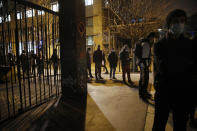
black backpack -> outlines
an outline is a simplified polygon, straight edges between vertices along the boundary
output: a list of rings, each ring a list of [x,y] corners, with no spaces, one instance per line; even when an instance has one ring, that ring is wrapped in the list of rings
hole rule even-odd
[[[141,45],[142,42],[141,41],[137,43],[136,44],[134,51],[135,56],[139,59],[143,58],[142,57],[142,43]]]

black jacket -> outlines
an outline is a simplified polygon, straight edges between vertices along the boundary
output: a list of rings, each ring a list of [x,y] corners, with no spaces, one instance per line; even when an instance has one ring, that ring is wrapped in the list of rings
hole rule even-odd
[[[177,94],[181,95],[185,94],[186,95],[190,87],[191,80],[192,74],[191,76],[193,62],[192,53],[192,41],[186,38],[182,35],[177,39],[173,39],[169,34],[169,37],[163,39],[154,45],[154,62],[155,82],[157,83],[155,86],[156,92],[160,92],[166,94],[166,93],[171,94],[172,97],[177,96],[178,98]]]
[[[59,59],[58,58],[57,54],[53,53],[52,57],[51,55],[51,61],[54,63],[52,64],[57,64]]]
[[[128,65],[130,61],[129,54],[129,52],[128,52],[124,50],[120,52],[120,58],[122,66]]]
[[[87,50],[86,55],[87,65],[91,65],[91,57],[89,52]]]
[[[102,63],[103,57],[102,51],[100,50],[96,50],[95,52],[94,50],[93,58],[93,62],[98,63]]]
[[[116,67],[117,66],[118,58],[118,57],[115,51],[113,51],[109,54],[108,58],[108,62],[109,60],[110,67]]]

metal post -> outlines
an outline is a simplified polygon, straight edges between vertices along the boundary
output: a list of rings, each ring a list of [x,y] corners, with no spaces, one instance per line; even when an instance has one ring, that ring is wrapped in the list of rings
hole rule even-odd
[[[4,66],[6,66],[6,58],[5,45],[5,40],[4,31],[4,27],[5,17],[3,17],[2,22],[2,35],[3,43],[3,47],[4,61]],[[9,101],[9,97],[7,96],[9,96],[8,87],[7,74],[6,75],[6,91],[7,101],[7,105],[8,109],[7,107],[8,111],[8,117],[10,117],[10,109],[9,105],[10,105]],[[3,13],[3,10],[2,11]]]
[[[52,35],[53,45],[53,51],[55,47],[54,46],[55,46],[54,39],[55,39],[54,36],[54,16],[53,14],[53,18],[52,29]]]
[[[55,49],[57,50],[57,45],[55,43],[56,37],[56,17],[57,16],[53,15],[53,23],[54,27],[53,25],[54,30],[53,37],[53,44],[55,44]],[[57,87],[58,89],[57,84],[57,71],[55,74],[55,69],[56,71],[55,67],[56,66],[53,67],[54,73],[54,84],[56,88],[56,96],[57,98],[58,91]],[[54,48],[53,47],[53,49],[54,49]],[[53,53],[54,53],[54,52],[53,51]]]
[[[37,43],[38,51],[38,55],[39,59],[38,57],[40,63],[39,64],[41,64],[40,59],[40,48],[39,50],[40,46],[40,41],[39,37],[40,39],[39,34],[39,18],[37,13]],[[40,103],[42,99],[41,96],[41,82],[40,77],[41,77],[39,73],[39,82],[40,96]],[[38,74],[40,70],[41,69],[38,69]],[[39,66],[41,65],[37,65]],[[39,68],[40,68],[41,67],[39,67]]]
[[[15,85],[16,83],[16,71],[15,64],[16,66],[15,61],[15,53],[13,53],[13,65],[14,71],[14,75]],[[13,38],[14,37],[15,33],[15,30],[12,30],[12,35],[13,33],[12,41],[13,45],[15,44],[16,45],[16,42],[13,40],[16,38]],[[16,48],[16,46],[14,47]]]
[[[21,46],[23,46],[22,49],[24,49],[23,40],[23,33],[22,20],[22,14],[20,14],[20,30],[21,38],[20,36],[21,42]],[[22,70],[23,72],[23,85],[24,99],[24,103],[26,109],[26,88],[25,83],[26,83],[24,74],[24,70]],[[21,60],[20,56],[18,56],[18,57],[18,62],[19,60],[18,65],[19,67]],[[18,71],[19,73],[20,71],[20,66]],[[19,7],[19,12],[21,12],[20,8]],[[19,49],[18,50],[19,52]]]
[[[34,49],[35,45],[34,38],[34,21],[33,12],[34,14],[33,10],[32,8],[32,36],[33,50],[33,56],[34,58],[33,59],[35,63],[35,59],[36,57],[34,55]],[[34,75],[33,73],[34,77],[35,90],[36,104],[37,106],[37,87],[36,74],[35,65],[31,68],[33,68],[33,71]]]
[[[15,37],[16,49],[17,63],[17,72],[18,76],[19,88],[20,99],[21,111],[23,108],[22,95],[21,82],[21,78],[20,65],[19,50],[19,44],[18,29],[18,24],[17,17],[16,4],[17,4],[15,0]],[[21,15],[22,15],[20,12],[20,22],[21,20]],[[22,33],[21,33],[21,37],[22,37]],[[22,41],[22,40],[21,38],[21,43]],[[22,28],[21,31],[22,32]]]
[[[45,70],[44,72],[44,63],[45,65],[44,60],[44,44],[43,31],[43,17],[41,12],[41,34],[42,48],[42,64],[43,68],[42,66],[43,70],[42,68],[43,73],[43,77],[44,91],[44,100],[45,98],[45,79],[44,76],[45,78],[44,74]]]
[[[48,48],[47,44],[48,46],[47,32],[47,14],[45,11],[45,40],[46,44],[45,42],[46,48],[46,56],[47,70],[47,81],[49,89],[48,91],[50,92],[49,79],[49,73],[48,68],[49,70],[48,65],[48,61],[49,63],[48,58]],[[50,95],[49,94],[49,96],[50,96]]]
[[[13,89],[13,72],[12,72],[12,69],[13,69],[12,65],[10,65],[10,63],[8,63],[8,66],[11,67],[11,78],[10,77],[11,80],[10,83],[11,83],[12,103],[14,105],[12,107],[13,107],[13,113],[15,115],[15,101],[14,101],[14,89]],[[10,40],[11,38],[10,37],[11,37],[11,34],[10,34],[10,22],[7,22],[7,28],[8,28],[8,43],[11,45],[12,45],[11,40]],[[9,14],[7,14],[7,18],[8,18]],[[13,47],[11,46],[11,49],[13,49]],[[7,7],[8,7],[8,3],[7,3]],[[11,55],[13,55],[11,54]],[[11,52],[10,52],[11,53]]]
[[[51,38],[49,33],[49,56],[50,58],[51,56],[51,39],[50,38]],[[52,87],[52,81],[51,76],[52,78],[51,71],[51,63],[50,66],[50,81],[51,85],[50,83],[51,87],[50,92],[51,90],[50,94],[52,94],[52,89],[53,85]],[[50,15],[48,15],[48,29],[50,33],[49,22],[50,18],[49,20]]]
[[[26,53],[27,67],[28,83],[29,93],[29,104],[31,108],[31,92],[30,83],[29,70],[29,59],[28,46],[28,36],[27,23],[27,16],[26,11],[27,7],[25,6],[24,10],[25,8],[25,37],[26,49]]]
[[[48,25],[47,28],[48,28],[48,45],[49,45],[49,55],[48,52],[47,52],[47,55],[49,57],[49,61],[48,62],[50,62],[50,44],[51,42],[50,42],[50,29],[49,29],[49,13],[48,13],[48,24],[47,24]],[[51,83],[48,83],[49,86],[49,98],[51,96],[51,90],[50,89],[52,88],[50,87],[51,86]],[[49,76],[51,77],[51,70],[50,70],[50,72],[47,73],[50,73]],[[48,48],[47,51],[48,51]],[[50,81],[47,81],[50,82]],[[49,67],[51,69],[51,68]],[[50,65],[49,65],[50,66]],[[51,79],[50,80],[51,80]]]

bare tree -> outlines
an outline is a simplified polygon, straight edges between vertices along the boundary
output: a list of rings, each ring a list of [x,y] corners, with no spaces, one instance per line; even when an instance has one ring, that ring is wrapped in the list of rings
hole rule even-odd
[[[107,8],[112,12],[113,16],[112,18],[109,14],[108,16],[109,22],[108,27],[112,32],[115,30],[119,32],[121,36],[132,39],[132,43],[136,42],[139,38],[144,37],[149,33],[163,26],[164,24],[164,19],[166,16],[166,11],[171,4],[173,2],[169,2],[169,0],[105,0],[104,3]]]

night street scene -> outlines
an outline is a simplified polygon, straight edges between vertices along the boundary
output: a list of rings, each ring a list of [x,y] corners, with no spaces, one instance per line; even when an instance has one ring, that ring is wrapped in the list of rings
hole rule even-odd
[[[197,0],[70,0],[0,0],[0,131],[118,131],[197,131],[197,25]]]

